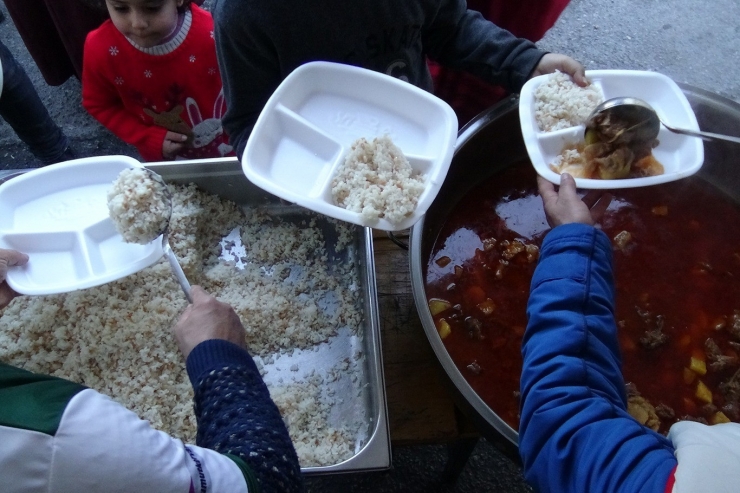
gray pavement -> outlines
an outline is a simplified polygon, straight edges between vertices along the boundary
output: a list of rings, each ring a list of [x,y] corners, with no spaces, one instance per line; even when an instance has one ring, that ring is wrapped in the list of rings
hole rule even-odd
[[[686,83],[740,101],[740,3],[736,0],[713,0],[708,2],[697,0],[573,0],[559,20],[538,45],[544,49],[568,54],[579,60],[589,69],[628,69],[657,71],[669,76],[678,82]]]
[[[736,0],[714,0],[707,2],[696,0],[573,0],[556,25],[539,44],[547,50],[569,54],[583,63],[587,69],[638,69],[658,71],[682,82],[740,101],[740,3]],[[395,448],[392,471],[355,474],[309,479],[309,491],[362,493],[367,492],[522,492],[531,491],[525,484],[517,467],[497,452],[493,446],[481,439],[456,484],[443,485],[439,479],[448,454],[444,445]],[[135,150],[119,141],[87,115],[80,105],[80,84],[73,79],[58,87],[47,87],[8,18],[0,27],[0,37],[24,65],[53,117],[62,127],[81,156],[125,154],[137,157]],[[0,169],[31,167],[38,165],[9,127],[0,120]],[[6,12],[4,3],[0,1],[0,9]]]

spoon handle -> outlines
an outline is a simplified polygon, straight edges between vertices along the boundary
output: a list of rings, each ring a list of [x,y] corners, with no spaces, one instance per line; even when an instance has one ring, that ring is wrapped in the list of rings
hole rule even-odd
[[[738,137],[724,135],[715,133],[699,131],[695,131],[686,129],[682,129],[671,127],[663,123],[666,128],[672,132],[701,138],[707,140],[723,140],[732,142],[740,144],[740,138]]]
[[[163,251],[167,257],[174,275],[182,289],[188,302],[192,305],[192,300],[190,292],[191,287],[179,263],[177,258],[172,249],[165,234],[163,237]]]

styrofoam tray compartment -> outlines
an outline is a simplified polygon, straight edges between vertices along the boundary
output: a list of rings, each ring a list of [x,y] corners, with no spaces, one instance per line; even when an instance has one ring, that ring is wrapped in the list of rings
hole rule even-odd
[[[0,248],[15,249],[29,255],[29,262],[24,266],[9,268],[7,275],[8,284],[17,292],[30,295],[54,294],[97,286],[132,274],[154,263],[163,255],[161,238],[146,245],[126,243],[118,232],[109,216],[107,204],[107,193],[120,172],[128,168],[144,166],[138,161],[126,156],[107,156],[73,160],[36,169],[15,177],[0,185]]]
[[[613,70],[595,70],[586,72],[587,79],[602,90],[605,100],[617,97],[635,97],[644,100],[654,108],[661,120],[672,126],[698,131],[699,127],[694,113],[686,97],[678,85],[671,79],[663,74],[647,71]],[[610,180],[576,178],[576,186],[586,189],[609,189],[639,187],[669,182],[692,175],[700,169],[704,160],[704,147],[701,139],[671,132],[661,125],[658,137],[659,144],[653,151],[653,155],[664,167],[665,172],[660,175],[642,178]],[[567,145],[582,141],[585,129],[584,125],[548,132],[539,130],[535,117],[535,91],[539,85],[547,81],[551,74],[531,78],[521,89],[519,107],[521,129],[528,154],[538,174],[558,185],[560,181],[560,175],[551,170],[549,166]]]
[[[243,171],[250,181],[274,195],[320,213],[355,224],[389,231],[406,229],[415,223],[426,211],[436,196],[449,168],[457,134],[457,117],[447,103],[423,90],[396,78],[366,69],[330,62],[311,62],[297,68],[287,77],[273,94],[262,111],[249,138],[242,160]],[[392,224],[384,219],[368,224],[360,215],[335,205],[331,196],[331,179],[343,163],[352,143],[363,136],[369,141],[387,134],[403,152],[412,167],[424,174],[426,188],[420,197],[414,213],[399,224]]]

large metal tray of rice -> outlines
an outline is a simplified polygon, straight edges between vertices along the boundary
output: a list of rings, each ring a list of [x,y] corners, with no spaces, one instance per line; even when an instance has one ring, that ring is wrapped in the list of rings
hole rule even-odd
[[[371,230],[339,221],[282,201],[248,182],[236,158],[150,164],[146,166],[162,176],[174,194],[170,242],[189,280],[235,308],[247,330],[247,344],[288,427],[305,474],[390,468],[390,446],[379,334],[379,324]],[[187,303],[164,258],[150,267],[120,280],[88,289],[46,296],[20,296],[0,313],[0,361],[79,382],[113,397],[156,427],[187,442],[194,442],[196,428],[190,384],[170,329]]]

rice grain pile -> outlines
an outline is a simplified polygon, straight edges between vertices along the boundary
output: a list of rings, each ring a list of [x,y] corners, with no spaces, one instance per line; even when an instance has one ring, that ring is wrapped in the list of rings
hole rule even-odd
[[[141,168],[129,168],[122,171],[113,183],[107,194],[109,214],[117,230],[127,243],[147,244],[158,237],[165,229],[170,216],[170,202],[165,184],[157,181],[150,176],[148,172]]]
[[[315,372],[307,378],[275,386],[271,390],[271,396],[283,415],[290,430],[292,440],[302,464],[337,464],[353,456],[356,430],[346,427],[336,427],[331,425],[331,412],[337,395],[325,396],[322,390],[330,376],[322,376]],[[316,436],[328,437],[326,440],[316,440]]]
[[[170,241],[189,279],[235,308],[246,329],[246,341],[264,376],[275,370],[261,362],[277,356],[322,347],[341,330],[362,338],[362,317],[358,273],[351,261],[340,261],[327,253],[326,240],[314,214],[302,224],[294,224],[256,208],[243,208],[190,186],[174,186]],[[158,428],[187,442],[194,442],[196,425],[192,407],[192,391],[181,356],[169,330],[187,304],[164,259],[150,267],[118,281],[90,289],[52,296],[18,297],[0,313],[0,361],[30,370],[73,380],[107,394]],[[355,382],[351,392],[361,393],[364,383],[351,378],[354,367],[339,367],[323,373],[317,371],[310,380],[285,381],[265,378],[271,393],[276,400],[296,446],[303,467],[330,465],[352,457],[362,423],[332,423],[330,410],[336,402],[327,389],[333,372],[347,372],[346,382]],[[234,267],[234,261],[221,259],[224,237],[235,230],[244,244],[243,271]],[[339,221],[331,223],[345,243],[351,236],[350,227]]]
[[[393,224],[398,224],[414,212],[419,198],[424,189],[424,178],[422,174],[415,172],[401,151],[387,135],[373,139],[372,143],[362,137],[353,143],[345,161],[332,181],[331,188],[332,197],[336,205],[361,214],[364,221],[371,222],[384,218]]]
[[[540,84],[534,92],[535,100],[535,118],[541,131],[553,131],[583,124],[594,109],[604,98],[602,91],[592,83],[585,87],[580,87],[571,80],[570,75],[557,71],[548,78],[547,82]]]

